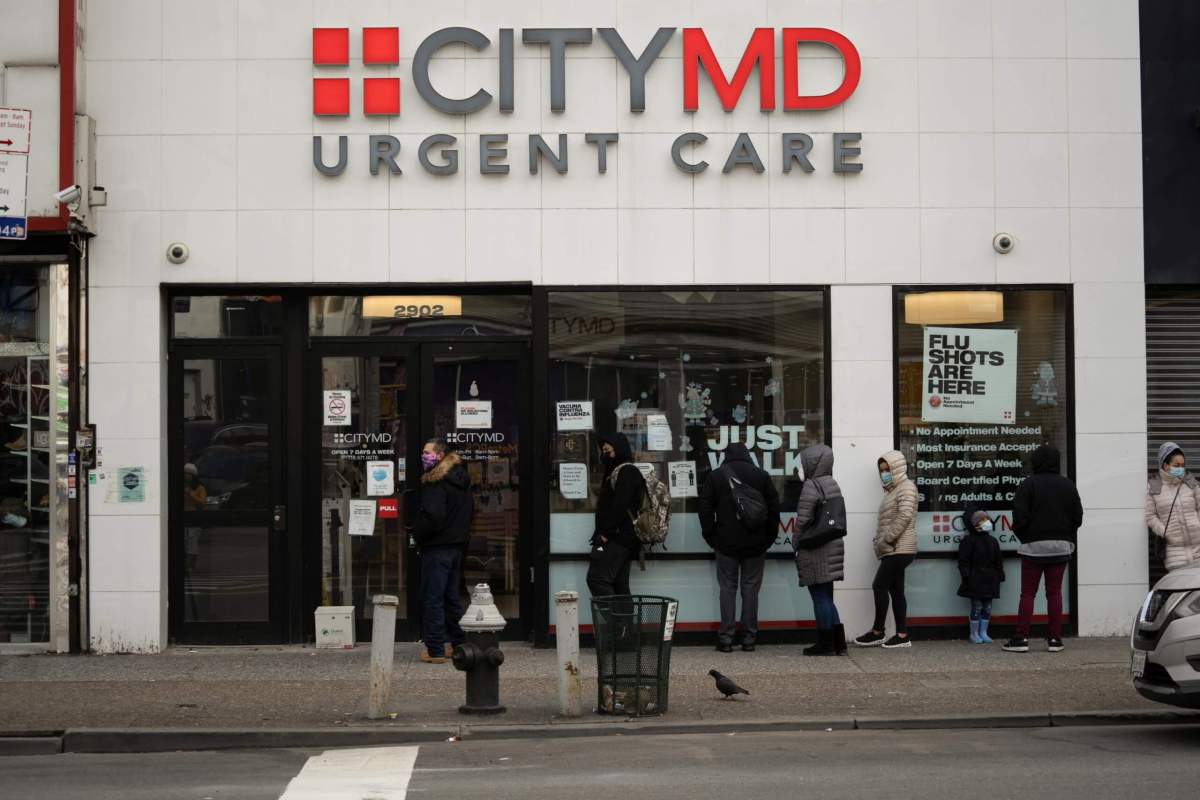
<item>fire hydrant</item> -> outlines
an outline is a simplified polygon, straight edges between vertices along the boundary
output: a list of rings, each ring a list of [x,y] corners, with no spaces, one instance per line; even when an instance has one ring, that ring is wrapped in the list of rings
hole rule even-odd
[[[473,590],[470,604],[459,624],[466,634],[467,642],[454,648],[452,659],[455,668],[466,673],[466,703],[459,707],[459,712],[465,714],[496,714],[505,712],[505,707],[499,703],[499,667],[503,664],[504,654],[499,648],[498,634],[507,623],[496,607],[488,584],[480,583]]]

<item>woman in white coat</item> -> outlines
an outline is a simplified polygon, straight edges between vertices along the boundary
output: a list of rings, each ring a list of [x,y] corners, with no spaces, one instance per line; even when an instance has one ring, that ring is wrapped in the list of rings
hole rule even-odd
[[[1200,485],[1186,470],[1184,452],[1173,442],[1166,442],[1159,449],[1159,473],[1150,480],[1145,505],[1145,522],[1152,532],[1166,541],[1164,566],[1169,571],[1192,565],[1200,565]]]

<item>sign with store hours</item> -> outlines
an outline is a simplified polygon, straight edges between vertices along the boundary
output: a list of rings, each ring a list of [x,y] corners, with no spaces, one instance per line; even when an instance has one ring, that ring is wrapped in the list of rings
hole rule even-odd
[[[25,240],[28,232],[27,211],[28,155],[0,153],[0,239]]]
[[[958,422],[1011,424],[1015,422],[1016,398],[1017,330],[927,327],[924,331],[922,420],[928,422]]]

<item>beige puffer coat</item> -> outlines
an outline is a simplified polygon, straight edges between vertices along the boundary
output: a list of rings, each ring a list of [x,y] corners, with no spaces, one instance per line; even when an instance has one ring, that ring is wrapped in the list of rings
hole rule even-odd
[[[881,455],[881,459],[888,463],[893,478],[890,486],[886,487],[878,509],[877,531],[874,538],[874,551],[877,559],[892,555],[913,554],[917,553],[916,522],[918,492],[915,484],[907,475],[907,463],[903,454],[894,450]]]
[[[1145,502],[1145,523],[1154,533],[1166,540],[1165,566],[1168,571],[1195,564],[1200,564],[1200,486],[1190,475],[1180,480],[1160,470],[1157,480],[1151,480]],[[1169,517],[1169,529],[1165,527]]]

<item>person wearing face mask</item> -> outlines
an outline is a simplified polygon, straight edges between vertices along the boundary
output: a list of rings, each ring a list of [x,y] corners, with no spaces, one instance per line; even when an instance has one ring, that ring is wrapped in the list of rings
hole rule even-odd
[[[879,477],[884,493],[878,509],[877,528],[873,544],[879,565],[872,585],[875,609],[875,618],[871,630],[853,640],[861,647],[880,645],[888,649],[912,647],[907,630],[905,586],[905,570],[913,562],[917,550],[915,525],[918,501],[916,484],[907,475],[907,461],[901,452],[893,450],[882,455],[877,462]],[[896,632],[888,639],[884,631],[890,599]]]
[[[589,565],[586,581],[592,597],[630,594],[629,576],[632,563],[640,551],[640,543],[635,531],[633,521],[639,510],[646,491],[645,479],[633,461],[631,445],[623,434],[617,433],[600,438],[600,459],[603,471],[597,499]]]
[[[448,452],[445,440],[434,438],[426,443],[421,455],[423,471],[420,490],[420,509],[412,532],[420,552],[424,646],[420,659],[424,663],[443,664],[454,647],[466,641],[459,623],[464,611],[458,594],[463,551],[468,543],[473,504],[470,479],[464,463],[456,453]]]
[[[1145,520],[1149,529],[1165,542],[1164,566],[1169,571],[1200,563],[1200,484],[1187,472],[1184,452],[1175,442],[1166,442],[1158,450],[1159,471],[1149,482],[1145,506]]]
[[[964,531],[958,552],[958,561],[961,579],[958,595],[971,601],[970,622],[970,642],[988,644],[993,641],[988,634],[991,612],[992,601],[1000,596],[1000,585],[1005,579],[1002,554],[999,543],[991,534],[994,524],[986,512],[971,504],[966,504],[961,518]]]

